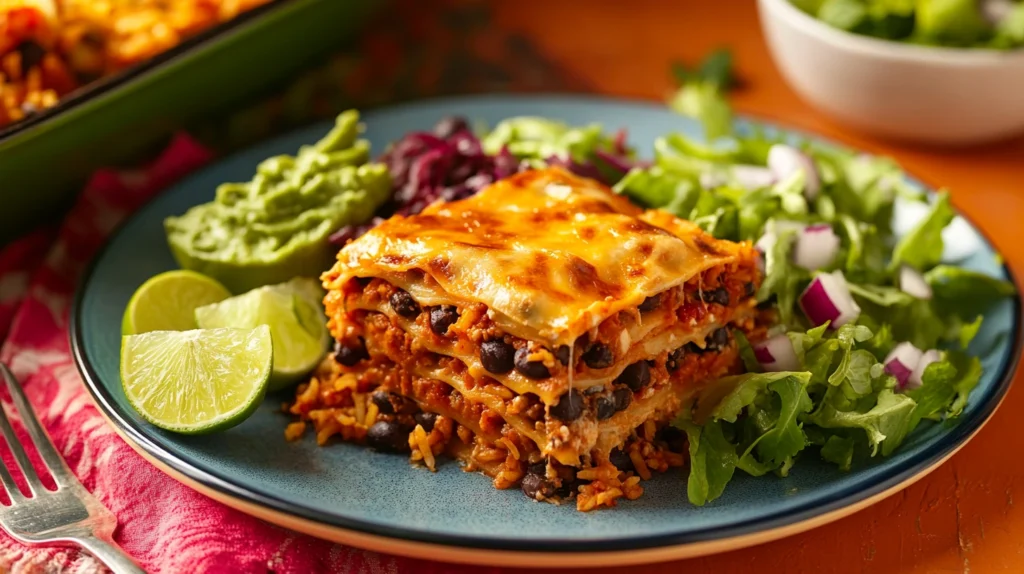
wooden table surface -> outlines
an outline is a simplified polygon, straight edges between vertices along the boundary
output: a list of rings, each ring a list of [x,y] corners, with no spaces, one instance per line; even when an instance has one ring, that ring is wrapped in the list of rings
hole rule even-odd
[[[783,80],[767,53],[753,0],[683,1],[655,0],[524,0],[494,3],[493,24],[500,30],[524,35],[543,56],[588,89],[612,95],[661,99],[672,89],[669,67],[674,58],[694,63],[717,46],[730,46],[745,87],[732,98],[738,110],[825,135],[853,146],[894,156],[908,171],[930,184],[950,188],[954,203],[986,232],[1018,275],[1024,272],[1024,139],[965,151],[944,151],[889,144],[846,131],[803,103]],[[1018,372],[1016,383],[999,410],[974,440],[948,462],[912,486],[874,506],[846,518],[808,532],[768,544],[709,557],[640,568],[617,568],[608,572],[754,572],[764,574],[787,572],[983,573],[1024,571],[1024,433],[1016,426],[1024,409],[1024,385]]]

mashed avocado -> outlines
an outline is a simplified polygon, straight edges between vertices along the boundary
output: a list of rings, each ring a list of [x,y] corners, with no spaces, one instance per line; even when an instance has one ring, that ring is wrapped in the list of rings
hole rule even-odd
[[[252,180],[244,183],[226,183],[217,187],[215,201],[194,207],[181,216],[166,218],[165,225],[168,241],[175,258],[181,266],[214,277],[236,294],[263,285],[283,282],[297,276],[317,276],[329,266],[335,250],[328,241],[329,235],[341,226],[366,222],[389,196],[391,183],[386,166],[368,162],[370,142],[357,138],[359,130],[359,113],[351,109],[338,116],[335,127],[315,145],[302,147],[295,157],[283,155],[270,158],[260,163]]]

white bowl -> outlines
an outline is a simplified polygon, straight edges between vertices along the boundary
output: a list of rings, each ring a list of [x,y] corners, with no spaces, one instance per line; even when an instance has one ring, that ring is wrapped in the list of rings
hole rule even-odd
[[[939,48],[913,45],[861,36],[833,28],[800,11],[787,0],[758,0],[761,24],[773,59],[788,82],[805,100],[842,123],[879,136],[942,145],[967,145],[996,140],[1024,132],[1024,49],[1006,52],[992,50]]]

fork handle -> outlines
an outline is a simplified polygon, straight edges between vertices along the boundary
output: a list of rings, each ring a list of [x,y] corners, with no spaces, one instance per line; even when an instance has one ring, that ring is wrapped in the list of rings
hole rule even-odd
[[[115,574],[146,574],[115,542],[90,535],[75,538],[75,542],[79,543],[87,552],[107,566]]]

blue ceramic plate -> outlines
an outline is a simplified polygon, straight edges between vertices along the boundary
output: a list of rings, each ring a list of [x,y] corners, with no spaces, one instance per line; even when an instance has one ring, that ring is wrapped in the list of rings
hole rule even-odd
[[[119,384],[120,316],[134,290],[150,276],[176,267],[164,239],[162,219],[211,199],[217,183],[248,179],[259,161],[274,154],[289,153],[316,140],[330,128],[326,123],[287,135],[224,160],[174,186],[135,215],[97,257],[80,290],[73,314],[72,340],[77,362],[89,389],[112,424],[143,455],[176,478],[217,499],[268,520],[326,538],[389,552],[458,561],[495,564],[604,565],[685,557],[762,542],[822,524],[870,504],[921,477],[966,443],[992,414],[1007,391],[1020,346],[1018,300],[1009,300],[990,310],[973,350],[983,355],[984,377],[955,426],[921,426],[895,455],[845,474],[807,455],[787,478],[737,476],[720,499],[700,509],[687,503],[684,473],[675,470],[645,483],[646,494],[638,501],[625,501],[614,509],[582,514],[573,507],[534,503],[516,490],[496,491],[485,476],[463,472],[453,461],[442,465],[436,474],[410,465],[404,456],[382,454],[347,443],[318,448],[309,434],[297,444],[284,441],[283,430],[289,419],[278,411],[285,396],[270,396],[250,419],[225,433],[201,437],[179,436],[151,427],[130,409]],[[365,113],[366,134],[377,152],[412,129],[428,129],[441,117],[456,113],[492,124],[509,116],[529,114],[560,119],[573,124],[600,122],[610,129],[627,128],[633,143],[647,156],[654,138],[673,130],[699,135],[699,126],[659,105],[575,97],[491,97],[447,99]],[[1002,277],[1008,277],[991,246],[967,224],[962,229],[978,248],[963,264]]]

